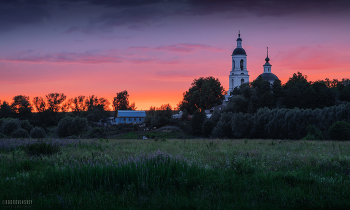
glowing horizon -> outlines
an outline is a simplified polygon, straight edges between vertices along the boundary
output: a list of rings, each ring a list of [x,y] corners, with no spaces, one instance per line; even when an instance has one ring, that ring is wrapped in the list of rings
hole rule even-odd
[[[301,6],[287,1],[270,0],[269,4],[251,0],[245,2],[209,1],[153,1],[131,2],[118,1],[112,2],[104,1],[97,3],[93,1],[83,0],[75,2],[54,0],[49,2],[36,3],[26,0],[21,3],[0,2],[0,10],[6,8],[11,11],[0,23],[0,100],[11,103],[14,96],[19,95],[29,96],[31,101],[36,96],[44,97],[50,93],[64,93],[68,99],[81,95],[103,97],[111,103],[117,92],[127,90],[129,94],[129,102],[134,102],[138,110],[148,110],[150,106],[158,107],[168,103],[174,108],[182,99],[182,95],[190,86],[193,80],[202,77],[212,76],[219,79],[226,91],[228,90],[228,76],[231,69],[231,54],[235,47],[239,29],[241,31],[242,45],[247,53],[247,67],[250,77],[250,82],[263,72],[263,66],[266,55],[266,47],[269,47],[269,55],[272,71],[284,83],[295,73],[300,72],[308,77],[308,81],[349,78],[350,68],[350,29],[347,24],[350,17],[350,3],[345,0],[339,0],[335,2],[320,2],[315,0]]]

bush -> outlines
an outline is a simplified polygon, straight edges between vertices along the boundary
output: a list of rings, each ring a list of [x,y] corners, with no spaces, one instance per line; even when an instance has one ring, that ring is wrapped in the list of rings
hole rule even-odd
[[[45,155],[43,156],[51,155],[57,153],[61,151],[61,148],[56,144],[52,144],[41,141],[32,144],[28,144],[25,148],[25,150],[28,155],[33,155],[38,156]]]
[[[73,135],[79,136],[83,131],[87,129],[88,125],[86,118],[77,117],[73,118],[68,116],[59,121],[57,130],[59,138],[60,137],[74,136]]]
[[[31,130],[30,135],[32,138],[45,138],[46,134],[44,130],[45,129],[43,129],[39,127],[35,127]]]
[[[338,121],[329,128],[329,135],[332,140],[349,140],[350,138],[350,123],[343,121]]]
[[[11,118],[6,118],[5,121],[4,119],[1,127],[1,130],[3,134],[7,135],[11,133],[19,128],[20,128],[20,124],[19,120]]]
[[[310,125],[307,127],[308,133],[306,137],[302,138],[302,140],[322,140],[324,139],[322,133],[318,128],[313,125]]]
[[[216,123],[210,119],[206,119],[203,124],[202,127],[202,132],[205,137],[209,137],[211,134],[213,130],[216,125]]]
[[[18,129],[11,133],[11,136],[14,138],[29,138],[29,136],[28,131],[22,128],[18,128]]]
[[[107,138],[107,135],[103,127],[97,127],[95,128],[90,132],[89,137],[94,138]]]
[[[1,118],[0,121],[0,129],[3,123],[6,119],[7,118]]]
[[[33,127],[29,122],[28,120],[22,120],[20,121],[21,127],[22,128],[28,131],[29,134],[30,132]]]

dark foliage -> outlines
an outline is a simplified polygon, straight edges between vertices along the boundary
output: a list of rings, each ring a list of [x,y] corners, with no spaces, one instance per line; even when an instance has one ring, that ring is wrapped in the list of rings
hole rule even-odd
[[[329,128],[329,135],[332,140],[350,140],[350,123],[349,123],[345,121],[338,121]]]
[[[1,132],[6,135],[8,135],[19,128],[20,128],[20,121],[16,119],[11,118],[7,118],[2,121],[1,130]]]
[[[164,104],[157,108],[155,107],[150,107],[150,109],[147,113],[146,118],[144,122],[145,124],[150,126],[153,127],[159,127],[167,125],[172,123],[172,117],[173,113],[172,108],[170,104]]]
[[[14,131],[11,133],[11,137],[16,138],[29,138],[29,135],[27,130],[20,128],[18,128],[18,129]]]
[[[46,135],[45,130],[39,127],[35,127],[30,131],[30,135],[33,139],[34,138],[40,139],[45,138]]]
[[[0,118],[8,118],[12,116],[12,113],[11,106],[5,101],[4,100],[0,107]]]
[[[313,125],[309,125],[307,128],[308,133],[306,137],[303,138],[303,140],[323,140],[324,138],[321,131],[315,126]]]
[[[30,115],[32,111],[32,107],[28,96],[18,95],[13,98],[13,102],[11,105],[11,109],[13,114],[16,118],[25,119],[29,119]]]
[[[194,113],[190,123],[191,124],[192,134],[195,136],[201,136],[202,134],[202,128],[203,124],[206,119],[206,115],[204,111],[205,110],[196,110]]]
[[[84,130],[86,130],[88,125],[87,122],[86,118],[76,117],[74,118],[67,116],[60,121],[58,125],[57,132],[58,136],[62,138],[62,137],[66,137],[70,136],[75,135],[79,136]]]
[[[106,133],[104,128],[102,127],[96,127],[89,133],[89,137],[92,138],[107,138],[107,133]]]
[[[28,120],[21,120],[20,123],[22,129],[25,129],[29,134],[30,132],[33,127]]]
[[[315,139],[326,139],[331,137],[333,139],[339,139],[338,137],[334,138],[332,132],[329,128],[338,121],[349,121],[350,117],[350,103],[336,106],[328,107],[321,109],[298,109],[300,108],[288,109],[284,108],[280,109],[276,108],[277,109],[260,108],[255,114],[233,113],[232,112],[222,113],[220,119],[214,128],[212,133],[212,137],[219,138],[227,137],[228,138],[262,138],[285,139],[300,139],[304,138]],[[339,130],[336,134],[343,135]],[[341,126],[340,130],[344,128]],[[330,133],[328,135],[328,129]],[[345,136],[347,135],[345,131]]]
[[[113,104],[114,110],[136,110],[135,103],[131,103],[133,104],[129,105],[129,95],[127,91],[125,90],[116,94],[118,95],[115,98],[114,96]]]
[[[180,110],[186,110],[189,114],[193,114],[197,109],[205,110],[221,104],[224,98],[225,91],[218,79],[212,77],[208,77],[204,78],[203,77],[194,80],[190,87],[188,91],[183,94],[183,100],[179,104]]]

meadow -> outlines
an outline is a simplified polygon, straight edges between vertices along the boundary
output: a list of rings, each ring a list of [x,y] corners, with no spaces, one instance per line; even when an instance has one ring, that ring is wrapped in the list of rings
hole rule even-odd
[[[101,139],[97,140],[61,139],[29,140],[25,139],[0,139],[0,200],[32,200],[32,204],[20,207],[36,209],[235,209],[350,209],[350,142],[341,141],[246,140],[216,139],[117,139],[113,140]],[[3,208],[12,206],[1,204]]]

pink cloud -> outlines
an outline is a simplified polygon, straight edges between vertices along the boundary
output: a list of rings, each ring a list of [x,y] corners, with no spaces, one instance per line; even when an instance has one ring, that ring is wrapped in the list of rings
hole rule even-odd
[[[187,53],[192,52],[199,50],[204,50],[217,52],[221,51],[225,51],[224,50],[219,48],[201,44],[175,44],[171,45],[167,45],[163,46],[163,45],[156,47],[153,48],[149,47],[139,46],[141,47],[130,47],[130,49],[134,49],[144,51],[148,51],[153,50],[160,51],[179,52],[183,52]]]
[[[41,53],[37,53],[32,50],[28,50],[26,51],[22,51],[8,56],[0,60],[4,61],[25,62],[29,62],[40,63],[45,62],[68,63],[89,63],[93,64],[100,63],[118,63],[123,61],[123,59],[113,53],[109,52],[96,52],[90,51],[92,52],[76,53],[72,52],[50,53],[43,54]]]

